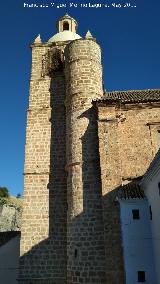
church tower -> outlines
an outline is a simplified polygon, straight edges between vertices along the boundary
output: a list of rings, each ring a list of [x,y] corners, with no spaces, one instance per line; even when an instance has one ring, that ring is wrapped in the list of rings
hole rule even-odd
[[[106,283],[105,266],[104,232],[102,212],[101,189],[101,182],[99,160],[96,113],[92,105],[93,100],[103,96],[102,82],[101,49],[89,32],[83,40],[76,32],[78,23],[67,14],[57,21],[57,33],[46,44],[42,42],[39,34],[32,45],[32,65],[30,85],[29,107],[27,113],[27,121],[24,174],[24,207],[22,219],[21,250],[19,277],[19,284],[51,284]]]

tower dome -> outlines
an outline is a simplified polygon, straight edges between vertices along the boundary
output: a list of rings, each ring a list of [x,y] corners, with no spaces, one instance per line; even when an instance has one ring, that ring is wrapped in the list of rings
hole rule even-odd
[[[78,25],[76,20],[68,15],[69,14],[66,14],[62,17],[56,22],[57,32],[55,35],[50,38],[48,42],[52,42],[65,41],[75,40],[81,38],[76,32]]]

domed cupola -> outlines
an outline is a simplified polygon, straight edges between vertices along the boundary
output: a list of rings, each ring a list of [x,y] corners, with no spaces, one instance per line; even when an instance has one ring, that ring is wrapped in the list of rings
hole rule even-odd
[[[57,31],[58,33],[54,35],[54,36],[50,38],[48,42],[68,41],[69,41],[81,38],[76,32],[78,25],[76,20],[68,15],[69,14],[65,14],[64,16],[59,19],[56,23]]]

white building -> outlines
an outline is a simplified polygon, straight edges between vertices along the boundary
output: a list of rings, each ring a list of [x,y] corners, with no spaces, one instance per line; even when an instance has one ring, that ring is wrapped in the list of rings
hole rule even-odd
[[[118,192],[118,199],[120,206],[120,211],[121,227],[123,248],[123,252],[124,262],[126,277],[126,284],[133,284],[140,283],[155,284],[157,283],[156,279],[155,270],[154,256],[152,239],[151,224],[151,216],[149,210],[149,205],[143,191],[137,183],[133,182],[120,188]]]
[[[157,278],[156,284],[160,284],[160,150],[159,150],[148,170],[144,176],[142,180],[141,186],[143,189],[148,201],[150,214],[151,214],[152,220],[150,221],[152,234],[154,252],[155,264],[155,266]]]

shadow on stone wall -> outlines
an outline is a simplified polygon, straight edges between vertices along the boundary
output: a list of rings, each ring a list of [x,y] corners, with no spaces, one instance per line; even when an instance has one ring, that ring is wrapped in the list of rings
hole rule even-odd
[[[103,197],[103,207],[104,229],[105,244],[106,260],[106,267],[108,283],[119,284],[124,284],[125,282],[124,268],[123,257],[122,240],[121,236],[120,215],[120,208],[119,203],[120,202],[116,201],[116,198],[119,188],[117,188],[107,194]]]
[[[120,234],[119,208],[114,198],[118,189],[116,189],[102,197],[101,188],[101,183],[97,121],[96,113],[93,108],[86,111],[80,118],[87,117],[89,121],[88,127],[82,139],[82,146],[83,164],[82,169],[83,191],[83,212],[71,221],[69,230],[71,234],[68,237],[68,261],[67,257],[67,207],[66,174],[65,170],[66,160],[66,148],[65,135],[66,129],[64,99],[64,86],[64,75],[59,72],[51,82],[51,102],[52,110],[51,121],[52,125],[51,138],[51,142],[50,171],[48,188],[49,192],[49,237],[35,246],[29,251],[21,257],[20,262],[23,273],[25,270],[25,279],[20,278],[18,282],[30,284],[38,283],[53,284],[66,284],[67,266],[69,271],[67,283],[71,284],[82,283],[89,283],[124,284],[123,273],[122,254]]]
[[[64,75],[63,71],[56,71],[51,81],[50,87],[51,99],[50,103],[51,107],[51,116],[50,120],[51,124],[51,136],[50,159],[50,165],[49,182],[47,188],[49,192],[49,234],[48,238],[38,244],[20,258],[20,266],[19,283],[46,283],[48,284],[53,283],[61,283],[65,284],[66,278],[66,266],[67,258],[66,254],[67,222],[67,208],[66,175],[65,169],[66,161],[66,146],[65,135],[66,131],[65,110],[64,102],[65,100],[65,92]],[[36,279],[34,280],[28,280],[30,279]]]
[[[104,277],[100,278],[98,283],[117,284],[125,284],[124,278],[123,255],[121,238],[120,215],[120,211],[119,204],[116,200],[117,192],[119,191],[119,187],[114,189],[110,192],[103,196],[102,196],[101,173],[100,166],[98,133],[97,116],[96,110],[92,107],[84,113],[81,117],[86,117],[89,121],[88,127],[82,139],[83,167],[82,174],[83,178],[84,206],[83,216],[88,220],[88,229],[91,230],[92,234],[88,234],[89,237],[88,242],[92,241],[91,249],[94,256],[92,265],[96,268],[96,261],[100,264],[101,270],[99,269],[103,276],[105,275],[106,281],[104,281]],[[91,176],[91,181],[89,178]]]

